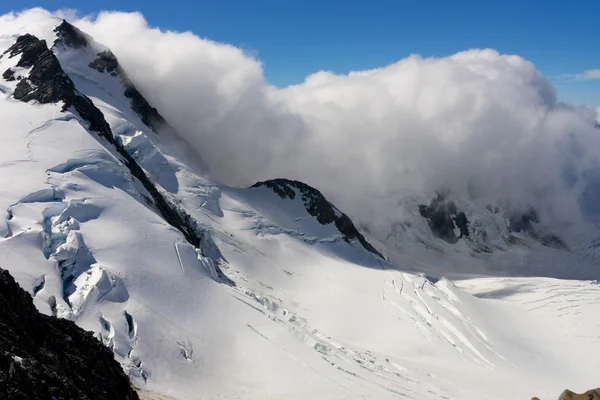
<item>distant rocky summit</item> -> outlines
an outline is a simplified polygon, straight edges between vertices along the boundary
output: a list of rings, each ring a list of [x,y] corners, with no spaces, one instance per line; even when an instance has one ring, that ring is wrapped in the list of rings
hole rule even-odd
[[[38,312],[33,303],[31,296],[20,287],[8,272],[0,268],[0,399],[12,400],[54,399],[59,400],[137,400],[138,396],[111,351],[95,338],[91,332],[84,331],[69,320],[47,316]]]
[[[340,211],[322,195],[320,191],[302,182],[288,179],[280,178],[256,183],[251,187],[266,187],[272,190],[283,199],[295,199],[297,190],[301,196],[303,202],[308,213],[317,219],[318,222],[323,225],[334,223],[337,228],[342,234],[345,241],[349,242],[355,239],[368,251],[384,259],[384,256],[375,249],[357,229],[349,217]]]
[[[432,201],[430,205],[420,205],[419,209],[421,216],[427,219],[429,227],[434,235],[447,242],[453,244],[457,243],[459,239],[469,236],[469,222],[464,212],[458,210],[454,202],[445,198],[446,197],[439,192],[436,197]],[[457,235],[457,229],[459,234]]]

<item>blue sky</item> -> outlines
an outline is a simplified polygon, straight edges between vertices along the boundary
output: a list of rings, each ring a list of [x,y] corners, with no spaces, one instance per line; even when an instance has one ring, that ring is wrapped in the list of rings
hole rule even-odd
[[[274,85],[281,86],[302,82],[308,74],[324,69],[340,73],[383,66],[415,53],[425,56],[445,56],[468,48],[489,47],[501,52],[517,54],[531,60],[554,84],[561,100],[579,104],[600,105],[600,79],[578,80],[559,78],[562,74],[581,74],[587,70],[600,69],[600,0],[575,1],[535,0],[476,1],[382,0],[358,1],[318,0],[179,0],[159,1],[137,0],[108,0],[83,2],[76,0],[20,0],[16,3],[7,1],[0,4],[0,13],[37,6],[49,9],[74,8],[85,14],[104,10],[141,11],[151,25],[179,31],[190,30],[203,37],[245,48],[263,62],[267,80]]]

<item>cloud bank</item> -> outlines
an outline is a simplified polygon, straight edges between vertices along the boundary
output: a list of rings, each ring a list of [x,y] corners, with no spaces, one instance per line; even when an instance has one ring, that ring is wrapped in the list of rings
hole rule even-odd
[[[213,178],[230,185],[243,186],[274,177],[285,177],[304,181],[318,188],[337,205],[359,221],[389,221],[397,217],[397,202],[402,193],[447,190],[474,201],[534,206],[547,221],[562,224],[580,217],[581,199],[598,167],[599,153],[598,130],[594,128],[595,111],[585,108],[575,108],[559,103],[552,85],[538,72],[533,64],[516,55],[504,55],[489,49],[473,49],[442,58],[425,58],[413,55],[377,69],[340,75],[325,71],[315,72],[300,84],[281,89],[271,86],[265,80],[260,62],[239,48],[201,38],[190,32],[172,32],[150,27],[140,13],[103,12],[98,15],[71,20],[74,24],[111,49],[142,93],[198,152],[209,167]],[[0,17],[0,23],[26,24],[48,12],[36,8],[19,14]]]

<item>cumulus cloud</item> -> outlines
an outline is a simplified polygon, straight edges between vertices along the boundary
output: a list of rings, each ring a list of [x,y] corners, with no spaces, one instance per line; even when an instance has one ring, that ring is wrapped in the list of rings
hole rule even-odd
[[[325,71],[315,72],[300,84],[281,89],[271,86],[265,80],[260,61],[238,48],[199,37],[190,32],[173,32],[151,27],[140,13],[103,12],[97,15],[76,19],[73,23],[113,50],[131,78],[148,99],[200,154],[216,180],[239,187],[276,176],[302,180],[318,188],[335,203],[359,221],[390,220],[396,215],[398,198],[407,191],[420,192],[446,189],[459,196],[477,201],[535,206],[546,219],[559,223],[578,217],[580,196],[587,189],[590,172],[598,168],[598,130],[594,128],[595,112],[585,108],[574,108],[558,102],[553,87],[530,62],[516,55],[504,55],[489,49],[473,49],[442,58],[425,58],[413,55],[377,69],[340,75]],[[28,14],[43,12],[38,9],[13,16],[13,20],[32,18]]]

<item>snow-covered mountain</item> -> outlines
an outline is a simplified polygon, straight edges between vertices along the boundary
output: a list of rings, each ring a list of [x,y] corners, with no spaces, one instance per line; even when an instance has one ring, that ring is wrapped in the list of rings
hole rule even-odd
[[[486,275],[503,276],[543,276],[564,279],[597,279],[599,275],[597,215],[590,215],[584,230],[573,229],[577,224],[565,225],[560,229],[546,225],[535,209],[531,207],[514,208],[489,204],[479,205],[471,200],[454,197],[450,194],[434,193],[409,193],[400,195],[398,203],[398,216],[391,216],[389,224],[366,224],[362,226],[368,233],[367,237],[392,263],[437,277],[443,276],[457,278]],[[598,191],[592,187],[590,191],[590,204],[596,209]]]
[[[6,210],[0,225],[0,264],[33,296],[35,305],[42,313],[70,319],[110,347],[144,399],[311,398],[334,399],[478,399],[553,398],[566,387],[582,392],[596,385],[600,366],[599,321],[591,316],[600,311],[600,285],[594,280],[560,280],[556,277],[591,279],[598,276],[593,241],[586,237],[583,251],[574,239],[545,228],[533,210],[512,211],[493,205],[481,209],[467,201],[433,193],[404,195],[399,205],[404,222],[364,229],[306,183],[282,179],[261,182],[249,188],[232,188],[210,180],[200,159],[136,87],[111,51],[69,23],[49,17],[43,23],[0,33],[0,116],[3,144],[0,154],[0,210]]]

